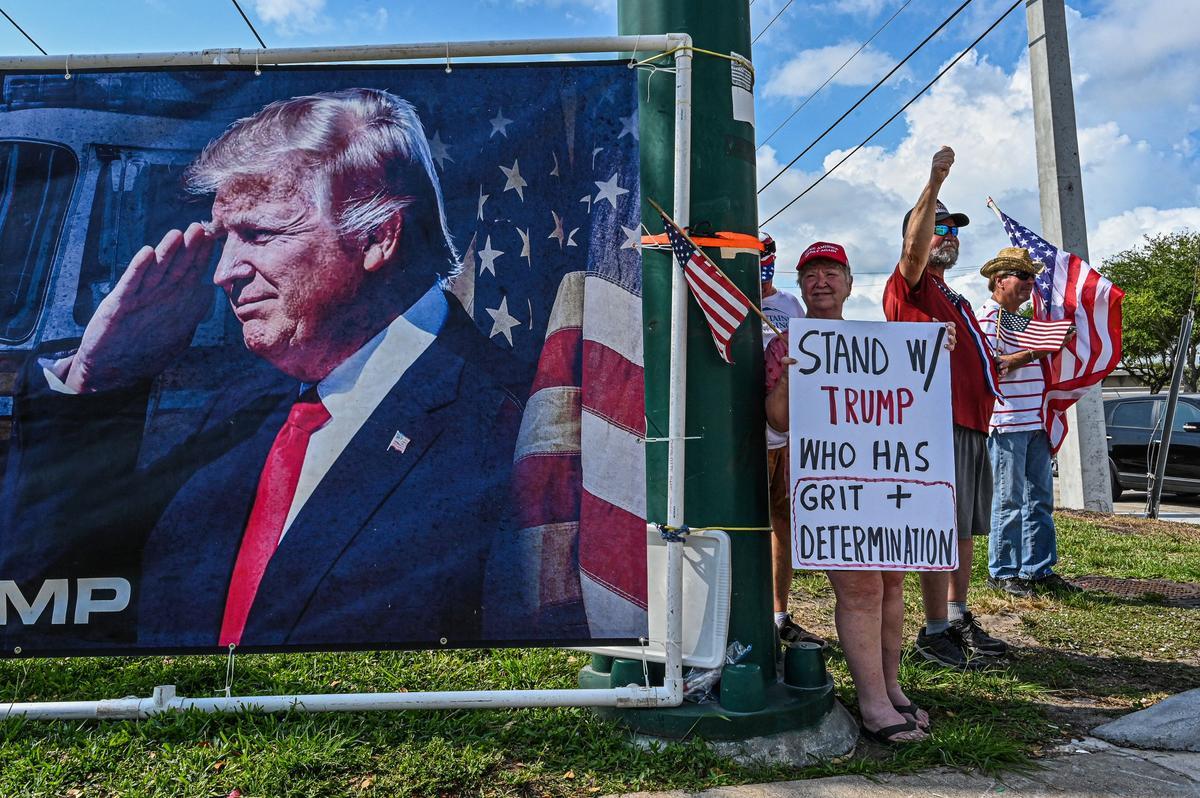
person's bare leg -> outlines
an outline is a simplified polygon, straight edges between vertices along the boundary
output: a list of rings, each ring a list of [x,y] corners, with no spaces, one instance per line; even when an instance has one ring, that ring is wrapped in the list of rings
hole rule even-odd
[[[947,601],[950,575],[944,571],[937,572],[921,572],[920,577],[920,583],[923,605],[926,621],[947,619]]]
[[[968,537],[958,540],[959,565],[950,578],[947,597],[945,601],[954,602],[967,602],[968,589],[973,563],[974,537]],[[942,612],[946,613],[945,602],[943,602]],[[929,606],[927,602],[926,607],[927,614]]]
[[[894,709],[885,682],[885,667],[881,639],[884,588],[882,574],[872,571],[830,571],[828,574],[836,594],[835,619],[838,635],[855,685],[860,713],[865,727],[874,730],[906,722],[906,718]],[[912,731],[894,735],[893,740],[918,740],[926,737],[922,731]]]
[[[772,531],[771,536],[774,613],[787,612],[788,600],[793,573],[791,560],[790,519],[785,515],[781,517],[776,513],[772,513],[771,518]]]
[[[881,572],[882,584],[881,621],[881,644],[883,676],[886,690],[892,706],[906,706],[912,703],[903,691],[898,682],[899,663],[901,658],[903,615],[904,611],[903,594],[903,584],[906,572]],[[928,713],[922,709],[916,719],[921,726],[927,727],[929,723]]]

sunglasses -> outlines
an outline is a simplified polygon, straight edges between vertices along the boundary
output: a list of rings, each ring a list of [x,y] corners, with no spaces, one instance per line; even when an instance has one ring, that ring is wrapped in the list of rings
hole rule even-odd
[[[1037,275],[1023,271],[1016,271],[1014,272],[1008,272],[1009,275],[1014,277],[1021,281],[1030,281],[1035,279]]]
[[[955,226],[950,226],[939,224],[934,227],[935,236],[945,236],[948,234],[958,237],[959,227]]]

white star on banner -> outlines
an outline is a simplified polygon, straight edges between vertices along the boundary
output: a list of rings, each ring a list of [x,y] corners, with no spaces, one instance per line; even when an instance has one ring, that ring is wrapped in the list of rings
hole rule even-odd
[[[480,264],[479,275],[482,275],[484,271],[489,271],[496,277],[495,261],[503,252],[492,248],[489,234],[485,241],[485,248],[476,253],[480,259]]]
[[[592,208],[592,198],[590,194],[583,196],[579,201],[581,203],[586,203],[588,207],[588,212],[590,215]]]
[[[493,326],[489,337],[494,337],[500,334],[504,336],[511,348],[513,345],[512,328],[520,325],[519,320],[510,315],[507,306],[507,296],[501,298],[500,306],[496,309],[488,308],[486,310],[493,320]]]
[[[448,146],[441,141],[440,136],[440,131],[437,131],[431,139],[429,139],[429,144],[432,158],[438,162],[438,167],[444,170],[444,161],[448,160],[454,162],[453,158],[449,156],[448,150]]]
[[[623,194],[629,193],[629,189],[621,188],[618,184],[619,172],[614,172],[611,178],[607,181],[593,181],[600,190],[595,199],[597,203],[605,199],[609,201],[614,210],[617,204],[616,201],[619,196]]]
[[[561,250],[565,244],[566,236],[563,226],[563,220],[553,209],[551,212],[554,222],[554,231],[547,237],[550,239],[557,239],[560,245]]]
[[[492,126],[492,130],[489,136],[490,140],[497,132],[507,137],[506,127],[514,121],[504,117],[501,108],[496,117],[489,122]]]
[[[622,125],[622,129],[618,136],[618,140],[625,135],[632,135],[635,140],[639,140],[639,134],[636,115],[631,115],[627,117],[620,117],[620,121]]]
[[[640,250],[641,240],[640,232],[638,228],[631,228],[620,225],[626,237],[626,241],[620,246],[620,249],[629,249]]]
[[[595,159],[598,154],[603,151],[603,148],[593,148],[592,155],[592,169],[595,170]]]
[[[527,263],[531,268],[531,257],[530,234],[528,229],[522,230],[519,228],[516,229],[522,241],[522,249],[519,257],[527,258]]]
[[[514,164],[511,168],[499,166],[500,170],[506,175],[506,182],[503,191],[515,190],[523,203],[523,188],[529,185],[521,176],[519,170],[519,164],[518,160],[514,160]]]
[[[574,247],[578,246],[574,239],[575,234],[581,229],[577,227],[572,229],[568,235],[567,239],[566,246],[570,247]]]
[[[554,164],[553,168],[549,174],[551,176],[560,176],[559,164],[557,160],[556,152],[552,151],[552,155]]]
[[[480,184],[477,211],[477,219],[481,221],[483,220],[483,211],[484,205],[491,195],[483,193],[483,186]]]

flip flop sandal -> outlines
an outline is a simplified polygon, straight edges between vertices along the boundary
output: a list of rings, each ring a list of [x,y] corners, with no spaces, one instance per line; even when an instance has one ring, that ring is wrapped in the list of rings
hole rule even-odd
[[[903,745],[918,742],[920,740],[899,740],[891,739],[894,735],[919,730],[915,720],[910,720],[900,724],[895,724],[875,730],[870,730],[864,725],[860,726],[861,734],[868,739],[877,743],[888,746],[897,745]]]
[[[917,713],[921,711],[920,707],[914,703],[910,703],[906,705],[901,705],[893,704],[893,709],[902,715],[911,716],[915,721],[917,717]],[[928,732],[930,727],[929,722],[922,726],[918,721],[918,728],[922,731]]]

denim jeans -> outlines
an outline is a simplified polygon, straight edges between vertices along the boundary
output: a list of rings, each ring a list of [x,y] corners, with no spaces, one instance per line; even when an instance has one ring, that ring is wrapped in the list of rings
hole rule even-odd
[[[991,525],[989,539],[989,573],[994,578],[1039,579],[1052,574],[1052,567],[1057,561],[1056,532],[1052,516],[1053,502],[1053,487],[1048,437],[1043,430],[1004,432],[993,432],[989,435],[988,448],[995,483],[991,511]]]

